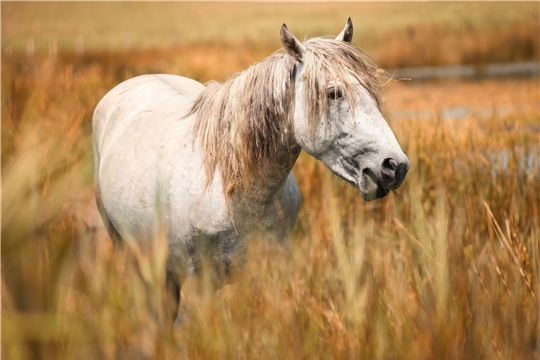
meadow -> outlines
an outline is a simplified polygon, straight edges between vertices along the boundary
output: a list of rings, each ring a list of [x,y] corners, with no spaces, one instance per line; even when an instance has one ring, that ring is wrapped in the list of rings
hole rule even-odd
[[[303,35],[337,34],[350,14],[357,25],[355,43],[366,50],[381,67],[502,62],[539,59],[538,3],[440,4],[292,4],[169,4],[131,3],[127,8],[117,4],[64,3],[48,4],[2,3],[2,358],[91,359],[95,358],[286,359],[319,358],[384,359],[540,359],[540,143],[540,111],[538,78],[458,80],[432,82],[390,81],[383,111],[412,165],[405,181],[396,193],[376,202],[364,203],[357,190],[332,174],[324,165],[303,153],[293,170],[302,194],[301,212],[288,250],[254,238],[245,269],[237,282],[214,293],[205,278],[188,280],[182,291],[181,316],[173,340],[166,335],[161,305],[165,297],[163,265],[167,250],[161,237],[145,255],[137,248],[114,254],[94,203],[91,115],[99,99],[119,82],[140,74],[161,72],[186,75],[200,81],[221,80],[280,49],[278,31],[284,21],[300,39]],[[448,109],[469,108],[466,114],[452,119]],[[79,38],[85,39],[82,52],[75,47]],[[26,46],[32,38],[33,51]]]

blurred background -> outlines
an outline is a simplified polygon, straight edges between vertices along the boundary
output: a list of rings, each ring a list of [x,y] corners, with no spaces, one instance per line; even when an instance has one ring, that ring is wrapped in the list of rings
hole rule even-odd
[[[539,91],[540,31],[538,2],[321,3],[1,2],[2,192],[2,356],[11,359],[42,358],[297,358],[439,359],[443,358],[540,359],[539,213],[540,201],[540,98]],[[350,15],[355,27],[353,43],[367,52],[388,75],[383,112],[412,164],[402,188],[382,200],[365,204],[356,190],[335,177],[323,165],[303,153],[293,170],[302,192],[302,208],[289,251],[254,239],[244,274],[238,282],[214,293],[201,281],[189,280],[183,289],[180,321],[173,340],[167,337],[160,305],[164,295],[162,263],[167,250],[160,241],[144,256],[135,250],[115,255],[94,203],[91,117],[97,102],[115,85],[137,75],[163,72],[190,77],[201,82],[222,81],[280,49],[279,30],[284,22],[298,39],[339,34]]]

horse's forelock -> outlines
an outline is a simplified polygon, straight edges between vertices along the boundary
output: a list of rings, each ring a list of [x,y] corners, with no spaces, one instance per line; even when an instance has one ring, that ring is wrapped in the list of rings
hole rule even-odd
[[[356,82],[362,84],[375,100],[379,107],[383,100],[383,89],[378,77],[378,69],[371,58],[356,46],[346,42],[323,38],[314,38],[305,42],[309,55],[305,56],[304,67],[304,79],[307,85],[306,94],[308,99],[305,101],[312,106],[307,108],[311,126],[314,127],[318,125],[317,119],[326,112],[328,107],[327,87],[330,81],[339,81],[344,88],[345,95],[349,103],[356,103],[356,92],[353,87]]]

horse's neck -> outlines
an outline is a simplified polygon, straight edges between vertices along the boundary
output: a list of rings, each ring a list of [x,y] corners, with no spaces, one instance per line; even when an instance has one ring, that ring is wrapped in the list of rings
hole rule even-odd
[[[269,203],[273,203],[275,197],[285,184],[290,173],[301,151],[301,147],[292,139],[283,139],[276,159],[269,160],[262,166],[270,170],[261,175],[255,183],[253,183],[250,189],[244,189],[234,196],[237,205],[249,213],[254,214],[262,210],[261,208]]]
[[[277,161],[272,165],[276,167],[276,171],[271,173],[267,179],[261,179],[261,182],[265,182],[269,184],[268,189],[268,196],[271,197],[275,192],[279,190],[286,180],[294,165],[301,151],[301,147],[296,144],[290,143],[285,147],[284,146],[279,155]]]

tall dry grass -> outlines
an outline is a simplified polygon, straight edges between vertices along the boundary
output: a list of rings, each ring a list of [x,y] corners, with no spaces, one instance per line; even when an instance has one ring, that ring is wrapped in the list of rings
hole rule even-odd
[[[410,26],[400,32],[390,32],[374,38],[371,45],[369,37],[362,46],[373,48],[373,56],[378,59],[383,67],[394,68],[420,66],[461,65],[465,64],[480,65],[503,62],[510,62],[540,59],[540,53],[538,41],[538,33],[540,33],[540,22],[537,15],[532,14],[520,20],[505,26],[494,26],[487,29],[479,28],[475,23],[465,22],[456,29],[450,29],[433,24]]]
[[[365,204],[355,189],[333,176],[321,163],[303,154],[294,170],[303,196],[302,208],[289,252],[254,238],[246,267],[238,282],[214,293],[204,279],[188,281],[184,289],[180,324],[172,341],[167,335],[162,311],[165,246],[161,240],[143,256],[136,248],[114,255],[92,200],[91,114],[97,101],[118,82],[143,72],[178,72],[201,80],[223,77],[227,69],[219,68],[228,55],[243,68],[265,52],[246,48],[210,52],[211,65],[203,56],[192,62],[149,50],[134,58],[127,55],[99,54],[77,57],[60,54],[57,58],[4,55],[2,62],[2,356],[11,359],[38,358],[209,358],[352,358],[402,359],[479,358],[528,359],[540,356],[539,216],[540,180],[538,125],[540,113],[531,116],[511,115],[486,119],[475,118],[454,122],[435,118],[423,121],[404,120],[391,124],[411,162],[411,169],[399,193],[404,203],[392,194],[383,200]]]
[[[520,27],[536,37],[538,36],[539,6],[533,2],[515,2],[368,2],[314,2],[310,3],[292,2],[211,3],[207,2],[8,2],[2,3],[2,46],[12,50],[33,48],[38,52],[56,46],[59,51],[102,50],[124,50],[156,47],[167,49],[174,46],[203,42],[229,43],[236,44],[246,41],[251,43],[272,42],[271,51],[279,46],[279,26],[285,22],[297,37],[339,34],[347,17],[351,17],[355,27],[355,43],[363,47],[371,54],[379,48],[398,46],[407,47],[433,32],[438,32],[434,42],[424,43],[424,48],[414,46],[416,55],[422,57],[425,48],[459,51],[460,44],[482,39],[478,33],[497,33],[504,38],[512,33],[511,28]],[[497,54],[504,54],[507,49],[520,44],[521,36],[510,43],[500,40]],[[477,41],[475,48],[481,48],[488,44]],[[533,42],[533,46],[538,47],[538,42]],[[413,40],[411,32],[416,32]]]

